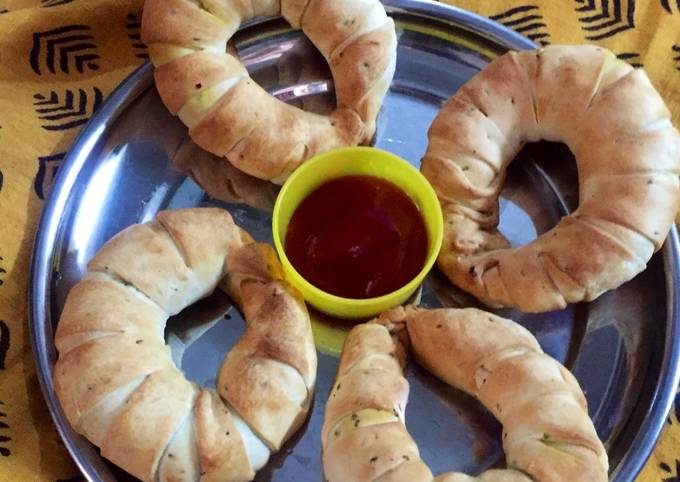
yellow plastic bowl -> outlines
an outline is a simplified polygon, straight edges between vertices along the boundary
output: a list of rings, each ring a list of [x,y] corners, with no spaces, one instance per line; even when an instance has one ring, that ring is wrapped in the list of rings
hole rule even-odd
[[[305,162],[290,176],[281,189],[276,201],[273,214],[273,234],[275,246],[282,263],[286,279],[301,292],[307,302],[322,312],[345,319],[357,319],[371,317],[389,308],[402,304],[414,293],[434,264],[441,246],[443,233],[443,220],[440,204],[432,187],[423,175],[409,163],[393,154],[379,149],[367,147],[349,147],[323,153]],[[368,175],[382,178],[398,186],[411,197],[418,207],[425,223],[429,240],[428,253],[425,264],[417,276],[396,291],[378,297],[363,299],[345,298],[328,293],[312,285],[297,272],[287,257],[284,248],[287,228],[294,212],[302,200],[318,187],[329,180],[348,175]]]

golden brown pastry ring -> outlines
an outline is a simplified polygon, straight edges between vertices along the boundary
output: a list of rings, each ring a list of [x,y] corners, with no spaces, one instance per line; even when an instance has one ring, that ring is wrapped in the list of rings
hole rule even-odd
[[[150,223],[131,226],[106,243],[89,264],[85,277],[70,290],[54,339],[59,355],[54,374],[56,391],[65,414],[74,429],[100,448],[102,455],[143,481],[247,481],[266,463],[271,451],[277,451],[305,420],[312,399],[317,362],[309,318],[303,300],[281,280],[279,263],[271,246],[255,243],[246,232],[236,226],[228,212],[210,207],[162,212]],[[246,331],[227,356],[217,376],[217,392],[190,384],[172,360],[170,350],[163,339],[167,318],[210,293],[219,285],[242,307],[247,321]]]
[[[601,47],[585,46],[550,46],[534,51],[510,52],[494,60],[447,101],[429,129],[429,147],[422,163],[422,172],[434,186],[442,204],[445,221],[444,243],[437,263],[452,282],[490,305],[513,306],[527,312],[540,312],[564,307],[567,303],[593,299],[629,280],[644,269],[652,254],[660,248],[675,218],[680,196],[680,137],[670,121],[670,112],[642,69],[634,69]],[[557,226],[528,245],[512,249],[498,230],[498,197],[504,182],[506,167],[525,143],[542,140],[565,142],[575,156],[578,167],[580,199],[578,210],[561,220]]]
[[[589,418],[585,399],[577,381],[569,371],[542,351],[536,340],[526,329],[511,321],[477,309],[455,309],[421,310],[400,307],[383,313],[377,320],[354,327],[345,341],[335,382],[327,403],[322,434],[324,481],[336,482],[606,482],[608,469],[607,454]],[[485,471],[477,477],[451,472],[434,477],[419,455],[418,448],[405,427],[405,413],[410,386],[402,373],[410,350],[418,363],[445,382],[478,398],[503,425],[503,444],[509,469]]]
[[[377,115],[393,76],[396,63],[396,34],[393,21],[387,15],[379,0],[146,0],[142,20],[142,39],[148,45],[150,58],[155,67],[156,86],[167,108],[187,125],[194,142],[211,153],[228,159],[234,166],[256,177],[280,183],[303,161],[316,154],[333,148],[369,142],[374,134]],[[227,43],[242,22],[260,16],[271,16],[280,14],[295,28],[301,28],[327,60],[333,76],[338,108],[328,116],[308,113],[273,98],[253,81],[238,59],[226,51]]]

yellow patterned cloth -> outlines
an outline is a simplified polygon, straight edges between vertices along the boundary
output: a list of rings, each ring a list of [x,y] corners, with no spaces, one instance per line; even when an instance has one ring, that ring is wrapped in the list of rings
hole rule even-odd
[[[43,401],[37,382],[27,331],[27,308],[26,297],[31,247],[43,200],[73,138],[114,87],[146,59],[145,48],[139,37],[139,21],[143,0],[0,0],[0,481],[71,481],[82,480],[59,439]],[[450,0],[453,4],[486,15],[540,43],[599,43],[635,66],[643,66],[672,109],[676,126],[680,124],[680,0]],[[680,427],[677,407],[670,416],[665,433],[639,479],[643,481],[680,481]]]

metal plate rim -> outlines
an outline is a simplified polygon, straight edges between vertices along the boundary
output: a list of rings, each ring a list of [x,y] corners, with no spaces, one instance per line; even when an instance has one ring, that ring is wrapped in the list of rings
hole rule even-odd
[[[108,119],[114,119],[147,88],[143,79],[151,75],[151,64],[145,64],[137,69],[118,86],[77,136],[67,154],[62,166],[46,199],[35,236],[30,270],[28,295],[30,339],[36,367],[37,377],[45,400],[57,430],[74,462],[89,482],[95,482],[99,480],[93,469],[81,456],[70,433],[70,425],[57,398],[49,362],[49,352],[44,327],[48,324],[46,307],[49,300],[49,287],[46,283],[53,260],[53,249],[70,192],[91,148],[95,145],[103,132]]]
[[[70,193],[91,149],[95,146],[111,120],[115,120],[135,99],[149,87],[152,67],[147,63],[137,69],[116,88],[76,138],[68,152],[44,206],[35,236],[30,272],[28,294],[30,339],[41,389],[57,429],[76,465],[90,482],[100,480],[96,472],[78,450],[70,432],[70,426],[56,397],[50,364],[50,347],[45,331],[48,320],[49,287],[47,283],[53,261],[53,250]],[[667,291],[668,321],[664,355],[661,365],[660,381],[641,427],[613,476],[617,482],[633,481],[652,452],[665,423],[665,419],[672,406],[680,375],[680,299],[676,294],[680,281],[680,241],[677,230],[673,225],[663,250],[664,262],[667,268]],[[389,9],[442,22],[447,22],[515,48],[531,49],[537,47],[534,43],[513,31],[477,14],[455,7],[428,0],[389,0],[383,2]]]
[[[639,431],[612,477],[617,482],[626,482],[633,481],[640,472],[656,446],[674,402],[680,378],[680,298],[677,293],[680,285],[680,239],[675,223],[671,228],[662,250],[666,272],[667,319],[670,320],[666,327],[667,331],[665,339],[664,354],[660,369],[660,378],[656,392],[643,421]]]

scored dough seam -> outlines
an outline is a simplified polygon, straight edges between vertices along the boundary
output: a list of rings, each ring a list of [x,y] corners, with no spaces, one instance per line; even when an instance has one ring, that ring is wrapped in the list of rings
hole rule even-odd
[[[100,268],[94,267],[96,268],[88,269],[88,272],[98,274],[110,279],[110,280],[119,284],[126,288],[131,289],[148,300],[162,311],[168,319],[171,315],[158,302],[154,300],[147,294],[139,289],[138,287],[131,283],[119,274],[106,269],[106,267]],[[167,318],[165,322],[167,323]]]
[[[628,247],[619,239],[608,231],[603,227],[597,224],[592,221],[592,216],[584,215],[578,215],[573,218],[576,222],[584,225],[588,228],[606,238],[616,245],[630,256],[638,261],[645,266],[646,261],[636,252]],[[605,222],[609,222],[617,226],[623,227],[644,237],[648,241],[653,244],[655,243],[652,239],[645,235],[632,229],[625,225],[612,220],[604,220]]]

